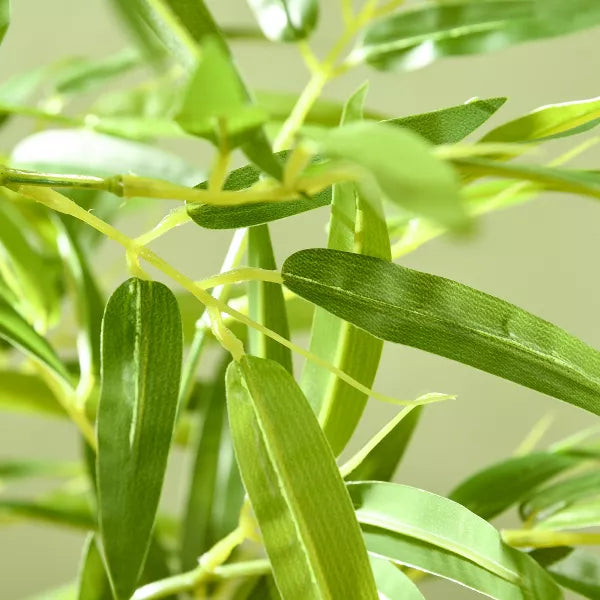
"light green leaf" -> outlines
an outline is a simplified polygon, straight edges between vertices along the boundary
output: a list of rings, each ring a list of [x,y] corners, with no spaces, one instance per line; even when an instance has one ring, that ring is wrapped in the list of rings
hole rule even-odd
[[[290,337],[286,306],[281,285],[275,283],[251,281],[248,284],[248,298],[249,316],[256,321],[287,339]],[[270,237],[268,226],[264,224],[249,228],[248,235],[248,247],[247,254],[248,266],[272,270],[277,268]],[[290,350],[259,332],[250,329],[248,333],[251,353],[262,358],[268,358],[277,362],[293,374],[292,356]]]
[[[416,69],[427,65],[436,59],[447,56],[457,56],[494,51],[514,44],[538,39],[549,38],[592,27],[600,23],[600,9],[594,0],[573,0],[567,5],[561,0],[452,0],[442,3],[430,3],[400,12],[378,21],[367,27],[361,40],[351,55],[352,62],[365,61],[379,69]]]
[[[310,133],[320,151],[333,158],[345,160],[363,168],[366,174],[371,174],[390,201],[415,214],[426,217],[450,227],[466,227],[467,217],[460,199],[458,179],[452,168],[434,157],[430,145],[413,133],[389,124],[364,122],[350,124],[336,129]]]
[[[366,481],[370,480],[387,481],[391,480],[407,448],[422,413],[423,406],[405,408],[393,419],[388,423],[355,454],[340,469],[346,481]]]
[[[0,106],[11,106],[21,105],[27,101],[46,77],[50,68],[47,65],[17,74],[5,81],[0,86]],[[0,114],[0,126],[4,124],[10,116],[10,114]]]
[[[196,427],[192,450],[194,456],[181,531],[180,561],[183,570],[193,569],[197,564],[198,558],[220,539],[236,527],[243,500],[244,493],[233,452],[226,415],[225,382],[225,369],[231,360],[227,356],[221,363],[210,386],[200,394],[199,405],[193,416]]]
[[[591,600],[598,600],[600,596],[600,558],[596,555],[578,548],[561,547],[535,550],[531,554],[553,577],[561,586],[574,591]]]
[[[529,556],[504,544],[498,531],[487,522],[453,501],[419,489],[397,484],[377,482],[347,484],[360,523],[364,530],[368,549],[371,554],[445,576],[452,572],[457,582],[488,594],[494,598],[542,598],[546,600],[563,598],[560,591],[548,575]],[[452,556],[467,561],[471,566],[460,573]],[[438,572],[437,563],[447,572]],[[395,554],[399,548],[403,548],[404,554]],[[432,547],[433,552],[423,550]]]
[[[535,527],[537,530],[541,529],[553,531],[585,529],[600,526],[600,499],[596,489],[596,497],[576,502],[569,504],[547,516],[541,516],[536,520]]]
[[[483,100],[475,99],[460,105],[422,114],[411,115],[406,117],[393,119],[384,122],[404,127],[416,133],[435,145],[446,144],[453,144],[462,140],[482,125],[506,102],[507,98],[503,97],[496,97]]]
[[[64,410],[41,378],[33,374],[15,371],[1,370],[0,375],[1,384],[0,389],[0,409],[21,412],[42,414],[46,416],[61,417],[66,417]]]
[[[486,468],[469,477],[458,485],[447,497],[461,504],[486,520],[490,520],[530,494],[533,489],[537,488],[562,472],[575,466],[582,461],[576,457],[566,454],[539,452],[523,456],[513,457]]]
[[[290,374],[281,366],[273,361],[245,355],[239,363],[232,363],[227,372],[227,398],[230,424],[237,458],[248,495],[258,521],[277,585],[283,597],[310,599],[333,598],[364,600],[377,598],[374,581],[355,517],[332,453],[308,403]]]
[[[317,0],[248,0],[249,5],[266,37],[271,40],[289,42],[304,39],[313,31],[317,23],[319,8]]]
[[[419,348],[472,366],[555,397],[596,414],[600,414],[600,353],[558,327],[507,302],[451,280],[416,271],[375,258],[325,249],[309,249],[295,253],[284,262],[282,269],[283,282],[292,291],[358,326],[383,339]]]
[[[96,534],[88,534],[83,549],[78,578],[78,589],[77,600],[113,600],[113,596],[103,560],[97,545]]]
[[[600,472],[596,470],[567,478],[537,490],[532,491],[521,505],[519,511],[523,520],[528,520],[539,517],[543,518],[561,508],[579,500],[596,495],[600,489]]]
[[[380,600],[424,600],[423,596],[417,587],[397,566],[386,560],[370,557],[371,567],[375,578]]]
[[[380,194],[364,185],[356,186],[352,183],[341,183],[333,187],[328,244],[330,248],[374,256],[391,261],[390,244]],[[310,343],[310,351],[348,374],[368,388],[372,386],[378,368],[383,342],[375,337],[322,309],[317,308],[314,315]],[[338,379],[334,374],[307,360],[302,374],[301,387],[314,411],[335,455],[340,454],[350,439],[360,419],[367,401],[366,395]],[[362,86],[347,102],[342,119],[342,124],[362,119],[364,101],[368,87]]]
[[[3,483],[7,480],[19,479],[33,477],[69,477],[81,474],[82,470],[79,463],[60,461],[38,460],[2,460],[0,463],[0,482]]]
[[[98,447],[97,462],[97,482],[100,529],[109,573],[117,600],[128,599],[136,586],[149,546],[175,422],[182,355],[182,338],[181,323],[176,299],[167,287],[157,282],[130,279],[119,287],[109,299],[102,324],[102,357],[101,388],[97,422]]]
[[[48,590],[34,596],[28,596],[26,600],[77,600],[77,589],[75,584],[68,584]]]
[[[525,116],[504,124],[492,130],[482,138],[481,142],[520,142],[546,140],[577,134],[591,129],[600,123],[600,98],[560,103],[541,107]]]
[[[9,25],[10,21],[10,0],[0,0],[0,43],[1,43],[5,35]]]

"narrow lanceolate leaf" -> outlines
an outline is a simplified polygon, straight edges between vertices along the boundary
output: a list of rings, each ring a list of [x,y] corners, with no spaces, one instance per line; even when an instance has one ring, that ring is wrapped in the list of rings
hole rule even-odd
[[[183,570],[193,569],[199,557],[236,526],[244,494],[234,456],[226,418],[225,379],[225,369],[230,360],[223,361],[209,387],[200,395],[198,408],[194,417],[197,423],[193,448],[193,461],[184,517],[181,529],[180,561]]]
[[[367,556],[349,498],[327,442],[308,403],[291,375],[276,362],[246,355],[239,363],[232,363],[227,372],[227,398],[230,424],[237,458],[246,489],[259,524],[278,588],[284,598],[320,599],[333,598],[364,600],[378,598]]]
[[[600,123],[600,98],[555,104],[541,107],[522,117],[504,124],[492,130],[482,138],[481,142],[519,142],[536,141],[569,136],[590,130]]]
[[[402,411],[383,428],[341,468],[345,481],[390,481],[398,467],[420,418],[423,406],[407,407]]]
[[[395,565],[387,560],[371,557],[370,560],[372,570],[375,578],[380,600],[424,600],[423,596],[415,584]]]
[[[60,461],[34,460],[2,460],[0,463],[0,482],[4,483],[8,480],[12,480],[33,477],[61,477],[74,476],[82,473],[81,465],[77,463]]]
[[[249,281],[248,286],[248,297],[249,317],[288,339],[290,335],[286,308],[281,285],[269,282]],[[250,228],[248,232],[248,266],[266,269],[276,269],[276,265],[268,226],[264,224]],[[251,352],[256,356],[271,359],[279,363],[292,374],[293,372],[292,358],[290,350],[259,332],[252,330],[248,332]]]
[[[522,599],[531,598],[562,599],[560,590],[544,570],[528,556],[504,544],[498,531],[487,522],[453,501],[419,489],[397,484],[376,482],[348,483],[357,517],[363,528],[368,549],[371,554],[442,576],[498,599]]]
[[[292,291],[382,339],[415,347],[464,363],[555,397],[596,414],[600,414],[600,353],[560,328],[507,302],[451,280],[416,271],[375,258],[325,249],[309,249],[295,253],[284,262],[282,269],[283,282]]]
[[[0,43],[1,43],[7,31],[10,20],[10,0],[0,0]]]
[[[428,218],[449,227],[464,227],[467,223],[466,213],[461,203],[457,176],[450,166],[434,157],[430,145],[413,133],[389,124],[365,122],[347,124],[337,129],[313,132],[311,136],[322,153],[333,158],[349,161],[362,168],[365,175],[371,175],[389,200],[409,211]]]
[[[351,55],[356,62],[365,61],[380,69],[416,69],[424,66],[436,59],[448,56],[457,56],[494,51],[518,43],[557,36],[595,26],[600,22],[600,9],[594,0],[574,0],[567,5],[560,0],[452,0],[444,3],[429,3],[398,13],[374,23],[366,29],[362,39]]]
[[[248,0],[249,5],[266,37],[274,41],[297,41],[305,38],[312,32],[316,25],[318,16],[318,0]]]
[[[387,260],[391,260],[389,237],[380,195],[375,187],[367,199],[367,185],[357,186],[351,182],[334,185],[329,228],[328,248],[375,256]],[[322,309],[317,308],[314,315],[310,343],[310,351],[348,374],[367,387],[371,388],[377,371],[383,345],[381,340]],[[302,376],[301,386],[318,419],[335,455],[341,453],[352,435],[360,419],[367,401],[367,395],[346,384],[321,367],[307,360]],[[342,119],[342,124],[362,119],[364,100],[368,88],[364,85],[348,100]]]
[[[531,493],[533,489],[545,483],[562,472],[577,465],[581,460],[576,457],[566,454],[539,452],[509,459],[491,466],[476,473],[457,486],[448,497],[468,508],[476,514],[488,520],[493,518],[524,498]]]
[[[593,600],[600,598],[600,559],[597,555],[578,548],[562,547],[535,550],[530,555],[544,567],[561,586],[574,591],[586,598]]]
[[[97,425],[98,436],[97,479],[100,529],[109,573],[117,600],[128,599],[135,587],[147,553],[160,494],[175,421],[182,354],[182,333],[177,301],[168,288],[162,284],[133,278],[121,285],[109,299],[103,319],[101,357],[102,361],[101,386]]]
[[[77,600],[112,600],[113,596],[103,559],[97,545],[96,534],[89,534],[85,541],[79,571]]]
[[[498,97],[481,100],[472,100],[460,105],[422,114],[418,114],[386,121],[388,123],[404,127],[418,134],[430,142],[437,145],[444,144],[453,144],[461,141],[487,121],[506,101],[506,97]]]

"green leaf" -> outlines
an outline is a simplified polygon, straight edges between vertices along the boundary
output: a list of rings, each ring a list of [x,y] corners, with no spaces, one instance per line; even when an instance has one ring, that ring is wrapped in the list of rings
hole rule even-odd
[[[0,106],[9,106],[22,105],[31,97],[50,71],[47,65],[17,74],[5,81],[0,86]],[[11,114],[0,114],[0,127],[9,119]]]
[[[9,25],[10,21],[10,0],[0,0],[0,43],[1,43],[5,35]]]
[[[200,405],[194,416],[196,427],[192,450],[194,456],[189,487],[187,493],[185,514],[181,529],[180,561],[183,570],[193,569],[197,564],[198,557],[208,550],[219,540],[236,527],[243,500],[244,493],[234,456],[226,416],[225,380],[225,370],[231,359],[227,356],[221,363],[209,388],[202,392],[200,399]]]
[[[595,0],[572,0],[568,6],[561,0],[452,0],[442,3],[430,3],[397,13],[378,21],[367,27],[358,45],[351,55],[351,62],[365,61],[377,68],[382,70],[420,68],[439,58],[447,56],[459,56],[493,51],[521,42],[552,37],[595,26],[600,22],[600,10]]]
[[[282,286],[276,283],[251,281],[248,284],[248,297],[249,317],[287,339],[290,337],[286,306],[283,296]],[[268,226],[264,224],[250,228],[248,232],[248,248],[247,253],[249,266],[272,270],[277,269]],[[261,333],[250,329],[248,333],[251,353],[259,357],[272,359],[280,364],[293,375],[292,355],[290,350]]]
[[[390,201],[411,212],[431,219],[449,227],[466,227],[467,217],[460,199],[458,179],[450,166],[434,157],[429,144],[413,133],[389,124],[366,122],[348,124],[337,129],[314,132],[310,136],[316,141],[318,150],[331,157],[349,161],[371,174]]]
[[[310,407],[291,375],[281,366],[273,361],[245,355],[239,363],[232,363],[227,372],[227,398],[230,424],[236,455],[246,489],[258,521],[277,585],[283,597],[310,599],[331,598],[364,599],[377,598],[372,574],[349,499],[330,449]]]
[[[473,512],[486,520],[490,520],[530,494],[532,490],[545,483],[562,472],[577,465],[581,460],[576,457],[565,454],[540,452],[511,458],[486,468],[469,477],[455,488],[448,497],[466,507]]]
[[[419,272],[375,258],[325,249],[309,249],[295,253],[284,262],[282,269],[283,282],[293,292],[383,339],[419,348],[469,365],[555,397],[596,414],[600,414],[600,353],[558,327],[507,302],[446,278]]]
[[[101,389],[97,422],[98,447],[97,460],[97,481],[100,529],[109,573],[117,600],[128,599],[136,586],[148,549],[162,485],[175,422],[182,355],[182,337],[181,324],[176,298],[164,284],[132,278],[122,284],[112,295],[107,303],[102,326],[102,356]]]
[[[530,555],[545,568],[561,586],[574,591],[586,598],[596,600],[600,599],[600,558],[596,555],[578,548],[561,547],[559,548],[537,549]]]
[[[376,189],[372,191],[366,185],[356,186],[351,182],[334,185],[329,228],[328,247],[391,260],[390,243],[380,195]],[[372,386],[378,368],[383,342],[375,337],[322,309],[317,308],[314,313],[309,351],[348,374],[368,388]],[[301,387],[314,411],[335,455],[340,454],[350,439],[363,413],[367,400],[367,396],[339,379],[329,371],[307,360],[302,374]],[[349,100],[345,107],[342,124],[362,119],[363,108],[367,87],[363,85]]]
[[[288,42],[302,40],[309,36],[316,26],[318,17],[319,8],[317,0],[248,0],[249,5],[266,37],[271,40]]]
[[[83,129],[63,129],[61,130],[48,130],[31,135],[17,144],[12,153],[11,162],[16,167],[44,172],[110,175],[129,173],[171,181],[183,185],[196,185],[203,177],[203,172],[175,155],[143,143],[124,140]]]
[[[113,600],[113,596],[103,560],[97,545],[96,534],[93,533],[88,535],[85,541],[79,571],[77,600]]]
[[[503,97],[496,97],[483,100],[475,99],[460,105],[422,114],[411,115],[407,117],[392,119],[385,122],[403,127],[418,134],[430,142],[437,145],[446,144],[453,144],[461,141],[482,125],[506,102],[507,98]]]
[[[368,550],[371,554],[446,577],[455,578],[455,581],[499,599],[518,598],[561,599],[562,595],[550,577],[527,555],[503,543],[499,532],[487,522],[453,501],[419,489],[397,484],[377,482],[347,484],[360,523],[364,531]],[[459,563],[465,567],[459,571]]]
[[[387,481],[391,480],[408,446],[423,410],[422,405],[405,409],[389,422],[354,455],[344,465],[341,470],[345,480],[350,481],[366,481],[370,480]]]
[[[541,529],[555,531],[585,529],[600,526],[600,499],[596,491],[596,496],[589,499],[584,499],[568,505],[556,511],[549,515],[543,515],[536,521],[535,526],[537,530]]]
[[[600,487],[600,473],[596,470],[567,478],[545,487],[531,492],[521,505],[519,510],[522,520],[528,520],[539,517],[543,518],[561,508],[574,502],[597,494]]]
[[[42,414],[46,416],[61,417],[66,417],[64,410],[43,380],[37,375],[15,371],[0,370],[0,379],[2,383],[0,390],[0,409],[21,412]]]
[[[389,561],[371,557],[370,560],[372,570],[375,578],[380,600],[424,600],[423,596],[415,584],[397,567]]]
[[[540,107],[527,115],[504,124],[492,130],[482,138],[481,142],[522,142],[546,140],[573,135],[592,129],[600,123],[600,97],[595,99],[567,102]]]
[[[80,474],[82,470],[79,463],[60,461],[36,460],[2,460],[0,463],[0,480],[29,478],[30,477],[69,477]]]

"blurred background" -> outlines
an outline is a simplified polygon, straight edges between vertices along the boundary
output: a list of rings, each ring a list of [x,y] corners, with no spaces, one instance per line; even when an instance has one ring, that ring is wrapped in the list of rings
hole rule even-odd
[[[550,194],[530,204],[481,219],[475,235],[468,239],[438,239],[400,261],[407,266],[449,277],[512,302],[559,325],[595,347],[600,347],[598,259],[600,252],[600,207],[593,200]],[[444,494],[470,472],[511,454],[543,415],[553,414],[554,422],[543,442],[550,442],[597,423],[593,416],[556,400],[451,361],[390,343],[386,347],[375,388],[398,398],[411,398],[428,391],[455,393],[459,399],[428,408],[397,476],[399,481]],[[367,78],[371,84],[367,101],[369,108],[397,117],[461,103],[472,97],[509,96],[509,101],[489,123],[489,127],[545,104],[595,97],[600,93],[597,75],[600,71],[599,29],[562,38],[519,46],[495,54],[442,61],[419,71],[389,75],[361,68],[330,84],[324,97],[343,100]],[[106,0],[13,0],[13,22],[0,52],[0,81],[16,73],[72,55],[101,57],[122,48],[129,43]],[[0,528],[0,600],[17,600],[75,579],[83,535],[47,526],[17,524]],[[74,428],[63,423],[2,413],[0,417],[0,457],[75,458],[78,448]],[[294,47],[246,42],[233,45],[239,65],[251,88],[299,92],[307,81],[307,73]],[[217,272],[231,234],[202,230],[190,224],[154,244],[157,251],[196,279]],[[325,245],[327,212],[322,209],[271,225],[278,261],[299,248]],[[99,252],[96,263],[107,293],[126,275],[121,251],[108,245]],[[315,48],[322,51],[331,45],[339,28],[340,16],[336,0],[324,0]],[[244,0],[215,0],[207,2],[221,23],[240,26],[253,21]],[[355,448],[395,413],[395,408],[371,401],[353,444]],[[208,169],[211,154],[205,142],[168,145],[202,169]],[[432,600],[480,597],[443,582],[427,582],[422,590]],[[17,119],[0,134],[0,153],[8,153],[16,141],[33,130],[31,121]],[[144,216],[123,220],[122,228],[140,233],[156,221],[165,205],[150,201]],[[167,503],[177,506],[178,478],[183,462],[176,454],[171,465],[165,492]],[[600,153],[592,148],[577,164],[598,169]],[[559,141],[535,157],[536,162],[548,161],[561,147]],[[510,516],[499,523],[511,524]]]

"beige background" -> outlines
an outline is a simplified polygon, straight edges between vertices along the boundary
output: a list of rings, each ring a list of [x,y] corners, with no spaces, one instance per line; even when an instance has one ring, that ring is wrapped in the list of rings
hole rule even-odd
[[[596,347],[600,347],[599,292],[597,258],[600,247],[600,207],[588,199],[555,195],[517,209],[488,217],[481,222],[477,235],[468,241],[438,240],[401,262],[409,266],[448,276],[511,301],[562,326]],[[592,416],[542,395],[450,361],[407,348],[389,345],[386,349],[376,388],[404,399],[430,390],[459,393],[459,400],[430,408],[425,416],[397,479],[443,494],[470,471],[510,454],[540,416],[552,412],[557,419],[546,440],[550,441],[597,422]],[[440,62],[421,71],[403,74],[383,74],[359,69],[326,89],[327,97],[342,99],[368,77],[371,82],[369,107],[397,116],[434,109],[465,101],[472,97],[508,96],[510,100],[492,124],[547,103],[587,98],[598,95],[600,61],[598,29],[559,40],[528,44],[492,55]],[[14,23],[0,51],[0,81],[11,74],[73,54],[98,57],[122,47],[125,38],[104,0],[14,0]],[[16,525],[0,529],[0,600],[15,600],[74,579],[82,536],[44,526]],[[64,424],[2,414],[0,419],[0,456],[72,457],[77,451],[73,430]],[[249,83],[256,89],[300,90],[308,78],[292,47],[249,45],[236,45],[237,59]],[[156,245],[157,249],[196,278],[216,271],[230,234],[209,232],[190,227]],[[324,245],[326,212],[321,210],[272,227],[279,259],[298,248]],[[210,1],[223,23],[239,23],[251,20],[243,0]],[[326,48],[335,37],[338,2],[323,0],[324,14],[316,46]],[[363,439],[394,413],[394,408],[373,402],[357,438]],[[424,587],[428,599],[475,598],[475,594],[436,581]],[[0,133],[0,154],[9,151],[12,143],[29,130],[32,124],[21,120]],[[207,151],[201,142],[181,148],[187,157],[206,168]],[[122,256],[114,249],[106,249],[98,258],[122,269]],[[175,461],[166,492],[175,498],[179,460]],[[589,152],[580,164],[598,167],[599,152]],[[145,223],[127,223],[134,231],[146,228]],[[106,277],[107,289],[116,282]]]

